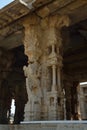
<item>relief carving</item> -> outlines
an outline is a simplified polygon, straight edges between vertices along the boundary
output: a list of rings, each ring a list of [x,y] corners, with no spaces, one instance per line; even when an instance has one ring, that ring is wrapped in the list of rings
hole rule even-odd
[[[35,100],[39,102],[41,104],[42,91],[41,90],[40,83],[41,69],[39,64],[36,60],[34,63],[30,63],[27,68],[25,65],[24,68],[25,75],[27,78],[26,79],[26,83],[28,94],[29,102],[33,102],[33,104]]]
[[[57,98],[59,97],[61,101],[61,111],[59,108],[59,114],[62,113],[63,113],[62,106],[62,93],[61,88],[62,90],[61,83],[61,78],[60,71],[62,67],[62,57],[60,53],[60,47],[62,44],[61,31],[60,31],[63,26],[68,26],[69,19],[63,16],[59,16],[58,15],[54,16],[50,16],[44,19],[40,19],[35,16],[30,17],[24,24],[25,28],[25,37],[24,39],[25,53],[28,57],[28,66],[23,68],[25,69],[24,70],[26,78],[26,85],[27,89],[28,97],[29,100],[27,104],[28,106],[25,112],[27,117],[28,112],[30,117],[31,116],[33,116],[28,119],[30,120],[34,120],[34,119],[38,120],[38,116],[36,116],[37,110],[39,110],[39,115],[39,119],[43,118],[47,119],[61,119],[61,117],[58,117],[57,112],[58,114],[58,105]],[[42,117],[41,112],[44,113]],[[49,105],[49,104],[51,104],[50,108]],[[35,115],[35,118],[31,118],[34,117]],[[60,91],[60,95],[57,94],[59,94]],[[54,106],[52,105],[53,103],[54,105]],[[32,115],[31,113],[32,113],[34,114]],[[59,70],[58,72],[56,71]]]

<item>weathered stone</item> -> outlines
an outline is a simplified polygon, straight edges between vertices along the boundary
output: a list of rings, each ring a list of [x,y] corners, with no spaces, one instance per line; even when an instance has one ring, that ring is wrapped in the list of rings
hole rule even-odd
[[[60,53],[59,49],[62,44],[61,32],[60,31],[63,26],[68,26],[69,24],[69,18],[66,16],[58,16],[58,15],[45,18],[45,19],[40,20],[40,18],[39,18],[34,15],[31,15],[33,16],[23,22],[25,29],[25,35],[24,39],[25,53],[28,57],[28,64],[30,64],[26,67],[24,67],[24,70],[26,78],[26,82],[28,97],[28,101],[25,108],[25,121],[32,120],[41,120],[41,117],[44,121],[44,118],[48,120],[64,119],[63,118],[63,104],[62,102],[64,97],[63,96],[63,92],[61,85],[61,76],[60,76],[62,65],[62,57]],[[41,115],[42,111],[45,115],[45,117]],[[41,109],[44,104],[45,108],[41,110]],[[58,102],[58,97],[59,99],[59,105]],[[30,21],[35,20],[32,22]],[[50,81],[51,79],[51,82],[48,82]],[[48,90],[46,89],[49,88]],[[53,105],[54,103],[54,107]]]
[[[29,130],[27,129],[32,130],[34,129],[39,130],[61,130],[59,129],[66,130],[83,130],[81,129],[86,130],[87,124],[83,123],[84,124],[80,123],[74,123],[76,124],[72,123],[69,123],[71,122],[67,123],[63,122],[57,123],[38,123],[40,122],[36,123],[25,124],[19,125],[0,125],[0,129],[3,130],[14,130],[12,129],[17,130]]]
[[[77,86],[80,81],[87,80],[87,60],[86,62],[87,56],[87,45],[86,47],[87,39],[87,26],[86,28],[87,19],[86,21],[87,16],[86,12],[87,12],[87,0],[66,0],[68,1],[60,0],[17,0],[1,10],[0,11],[0,46],[10,50],[14,53],[15,56],[14,60],[11,56],[12,54],[0,49],[0,67],[1,71],[0,80],[0,113],[0,117],[2,117],[1,122],[7,122],[7,110],[10,109],[10,102],[13,96],[15,100],[16,111],[14,119],[14,123],[20,123],[23,119],[24,109],[24,105],[25,107],[25,121],[34,120],[47,120],[74,119],[78,119],[78,107]],[[81,108],[82,119],[86,119],[86,108],[84,105],[86,101],[85,90],[81,89],[82,93],[79,94],[79,103],[81,98],[80,104]],[[24,56],[19,53],[21,47],[12,50],[12,48],[22,45],[24,43],[24,51],[28,58],[26,62]],[[26,81],[27,94],[24,92],[24,76],[22,70],[24,65],[24,70]],[[8,74],[11,69],[12,62],[15,62],[12,66],[13,68],[12,72],[10,72],[10,78]],[[21,73],[19,78],[15,76],[14,71],[16,71],[16,74]],[[28,93],[28,102],[26,98]],[[18,83],[21,82],[20,85],[16,85]],[[24,39],[23,38],[22,38],[25,33]],[[20,79],[21,77],[21,81],[17,81]],[[26,107],[25,105],[26,101],[27,102]],[[73,24],[76,25],[69,26]],[[23,39],[23,43],[22,44],[22,39]],[[66,34],[68,31],[68,35]],[[16,63],[15,61],[16,57]]]

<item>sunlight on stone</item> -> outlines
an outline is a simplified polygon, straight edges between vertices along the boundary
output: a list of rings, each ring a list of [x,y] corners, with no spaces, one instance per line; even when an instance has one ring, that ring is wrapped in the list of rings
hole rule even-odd
[[[11,114],[15,114],[15,101],[16,100],[12,99],[11,108]]]
[[[13,124],[15,112],[15,100],[13,98],[11,104],[11,108],[10,119],[10,123]]]
[[[87,84],[87,82],[81,82],[80,85],[82,85]]]

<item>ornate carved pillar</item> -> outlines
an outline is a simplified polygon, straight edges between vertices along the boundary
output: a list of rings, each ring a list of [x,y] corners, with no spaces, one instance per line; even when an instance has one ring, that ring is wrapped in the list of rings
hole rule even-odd
[[[47,41],[47,48],[49,48],[51,52],[48,54],[47,59],[47,68],[49,68],[49,66],[52,70],[52,76],[50,77],[52,77],[51,81],[52,79],[52,84],[51,91],[47,91],[47,98],[48,114],[48,120],[64,119],[63,118],[63,111],[64,109],[63,104],[64,106],[63,101],[64,99],[61,81],[62,80],[61,77],[62,63],[62,55],[60,51],[60,49],[62,46],[62,41],[61,30],[63,26],[68,26],[69,22],[69,20],[67,16],[62,16],[54,15],[56,16],[51,16],[43,20],[45,24],[44,24],[46,29],[45,32],[46,33],[46,37],[45,37]],[[47,24],[47,29],[46,27]]]
[[[61,29],[64,26],[68,26],[69,24],[69,18],[66,16],[59,16],[57,15],[44,18],[46,19],[41,19],[37,17],[34,15],[27,17],[23,22],[25,29],[25,37],[24,39],[25,53],[28,57],[28,66],[23,68],[25,69],[24,70],[26,78],[26,84],[28,96],[28,101],[25,107],[25,121],[32,120],[39,120],[62,119],[61,114],[62,112],[63,114],[62,92],[61,79],[60,72],[62,68],[62,57],[60,51],[60,47],[62,46]]]
[[[24,45],[25,49],[25,53],[28,57],[28,66],[24,66],[24,71],[26,78],[26,84],[28,96],[28,101],[25,107],[25,119],[24,119],[25,121],[32,120],[40,120],[41,106],[41,100],[42,96],[41,87],[41,80],[40,82],[41,75],[40,71],[41,71],[40,61],[39,59],[41,55],[40,44],[40,32],[41,34],[39,24],[39,18],[36,17],[36,16],[32,16],[30,17],[24,21],[25,32]]]

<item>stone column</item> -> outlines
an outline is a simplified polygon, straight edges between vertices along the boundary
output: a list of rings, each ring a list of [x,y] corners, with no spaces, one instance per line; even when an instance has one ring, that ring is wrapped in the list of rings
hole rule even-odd
[[[57,69],[58,81],[58,87],[62,86],[61,85],[61,78],[60,67]]]
[[[26,78],[26,85],[28,96],[28,101],[25,107],[25,116],[24,114],[25,119],[24,119],[25,121],[34,120],[40,120],[41,106],[41,100],[42,96],[41,87],[41,82],[40,77],[41,79],[41,73],[40,75],[41,70],[40,67],[41,69],[39,58],[41,54],[40,43],[40,35],[41,31],[39,34],[40,29],[39,24],[39,18],[35,16],[31,15],[33,16],[29,16],[31,17],[25,19],[24,21],[25,33],[24,41],[25,53],[28,57],[28,66],[24,66],[24,71]]]
[[[52,65],[52,91],[56,91],[57,87],[56,81],[57,83],[56,74],[56,64],[57,56],[55,52],[55,45],[53,43],[52,48],[52,52],[50,56],[51,59],[51,57],[55,58],[55,61]]]
[[[25,53],[28,57],[28,66],[26,67],[24,67],[25,77],[26,75],[26,84],[28,96],[28,101],[25,107],[25,121],[32,120],[46,120],[46,118],[50,120],[51,119],[60,119],[58,116],[57,112],[58,110],[58,94],[59,88],[57,85],[57,79],[61,89],[60,78],[58,79],[58,75],[60,76],[60,72],[57,76],[57,70],[61,64],[62,61],[61,58],[60,54],[56,51],[56,47],[59,49],[62,44],[61,37],[61,28],[64,26],[68,26],[69,22],[69,18],[66,16],[58,16],[58,15],[47,17],[43,19],[41,19],[35,15],[32,14],[24,19],[23,23],[25,28],[25,34],[24,41]],[[48,91],[48,87],[52,88],[50,90],[52,91]],[[49,68],[51,69],[52,73],[52,75],[50,71],[49,73]],[[39,114],[42,113],[43,113],[43,115]],[[51,83],[52,80],[52,84]],[[53,110],[53,114],[52,112]],[[47,116],[48,114],[48,118]]]
[[[69,20],[66,16],[58,17],[58,15],[54,15],[56,16],[52,16],[45,18],[47,19],[44,19],[42,23],[44,23],[43,25],[45,29],[45,37],[47,44],[47,48],[52,52],[48,53],[46,61],[47,65],[48,68],[49,66],[52,70],[52,77],[51,75],[52,79],[51,78],[52,82],[52,86],[51,91],[48,91],[47,93],[47,97],[48,113],[48,120],[64,119],[63,118],[63,112],[64,108],[63,103],[64,99],[61,81],[61,77],[62,63],[62,56],[60,52],[60,48],[62,47],[62,41],[61,32],[61,28],[64,26],[68,26],[69,22]]]
[[[52,91],[55,91],[56,89],[56,65],[54,65],[52,66],[53,76],[53,82],[52,87]]]
[[[79,98],[80,109],[81,115],[81,119],[84,119],[82,120],[87,119],[86,112],[85,108],[86,110],[85,101],[85,96],[83,91],[84,87],[81,85],[80,85]]]

